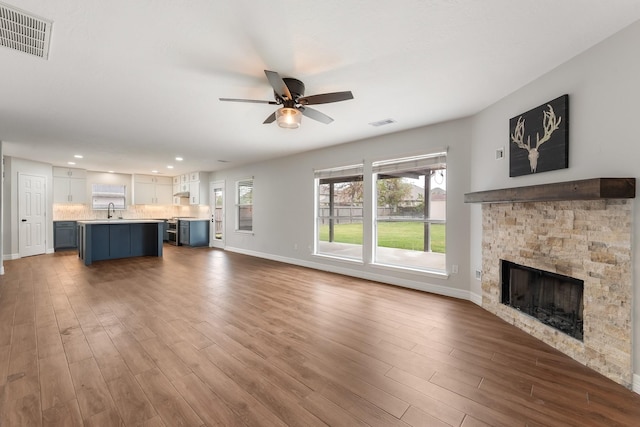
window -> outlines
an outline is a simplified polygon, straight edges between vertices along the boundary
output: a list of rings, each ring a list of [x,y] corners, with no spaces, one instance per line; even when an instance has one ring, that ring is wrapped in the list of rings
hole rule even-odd
[[[253,232],[253,179],[244,179],[236,182],[236,231]]]
[[[446,153],[437,153],[423,156],[397,159],[373,163],[372,168],[375,185],[376,206],[374,236],[374,263],[414,269],[432,270],[440,272],[446,271],[446,247],[445,243],[446,221]]]
[[[122,210],[126,209],[126,185],[102,184],[92,184],[92,209],[97,210],[107,210],[110,203],[114,203],[114,209]]]
[[[314,172],[317,187],[316,240],[316,253],[348,259],[362,260],[363,220],[363,165],[354,165],[338,168],[319,170]]]

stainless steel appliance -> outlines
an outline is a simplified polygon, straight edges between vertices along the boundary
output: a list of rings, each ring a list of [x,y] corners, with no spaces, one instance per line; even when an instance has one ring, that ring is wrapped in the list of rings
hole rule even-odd
[[[179,238],[178,221],[176,218],[172,218],[167,221],[167,225],[168,243],[177,246],[179,243]]]

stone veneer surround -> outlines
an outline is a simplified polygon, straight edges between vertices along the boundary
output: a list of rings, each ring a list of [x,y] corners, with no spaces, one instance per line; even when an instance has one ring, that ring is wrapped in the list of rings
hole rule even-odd
[[[625,199],[584,201],[496,203],[483,205],[482,260],[482,304],[484,308],[596,371],[629,388],[632,382],[632,300],[631,247],[632,201]],[[500,259],[584,280],[584,342],[572,338],[511,307],[501,304]]]

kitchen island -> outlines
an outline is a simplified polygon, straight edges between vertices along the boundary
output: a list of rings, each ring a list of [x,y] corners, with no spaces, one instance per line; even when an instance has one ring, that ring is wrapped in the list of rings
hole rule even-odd
[[[163,220],[135,220],[115,219],[108,220],[77,221],[78,227],[79,257],[83,260],[85,265],[90,265],[95,261],[144,256],[162,256],[164,224]]]

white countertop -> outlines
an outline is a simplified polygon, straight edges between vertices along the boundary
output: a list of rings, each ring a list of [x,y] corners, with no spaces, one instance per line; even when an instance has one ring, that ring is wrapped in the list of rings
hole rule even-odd
[[[161,223],[165,220],[145,219],[104,219],[102,220],[85,220],[77,221],[78,224],[117,224],[138,223]]]

